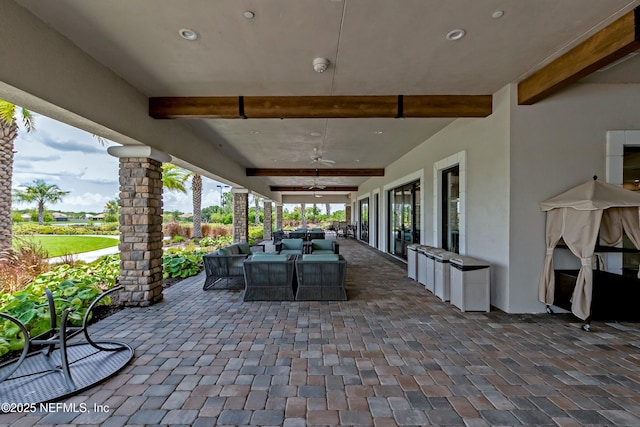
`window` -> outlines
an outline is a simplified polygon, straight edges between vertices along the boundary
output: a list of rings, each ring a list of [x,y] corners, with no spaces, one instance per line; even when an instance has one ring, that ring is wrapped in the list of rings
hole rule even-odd
[[[389,191],[389,207],[390,235],[388,251],[392,254],[406,259],[407,255],[406,245],[413,243],[418,243],[420,240],[420,184],[419,180],[415,182],[398,187]]]
[[[443,249],[456,253],[460,253],[460,171],[459,166],[456,166],[442,171],[442,245]]]
[[[369,242],[369,197],[364,199],[360,200],[360,234],[359,238],[364,241]]]

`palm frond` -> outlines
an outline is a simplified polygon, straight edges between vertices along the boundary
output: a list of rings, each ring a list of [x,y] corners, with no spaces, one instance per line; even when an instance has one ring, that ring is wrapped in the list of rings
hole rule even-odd
[[[0,121],[8,125],[11,125],[15,123],[15,116],[16,106],[13,104],[3,100],[0,100]]]
[[[34,115],[28,110],[24,108],[21,108],[21,113],[23,125],[24,127],[27,132],[32,132],[36,130],[35,128],[35,124]]]

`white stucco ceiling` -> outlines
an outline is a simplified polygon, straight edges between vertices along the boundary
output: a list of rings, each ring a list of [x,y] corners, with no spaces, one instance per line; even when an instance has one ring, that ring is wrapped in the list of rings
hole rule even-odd
[[[196,0],[16,0],[20,4],[147,97],[178,96],[488,94],[518,81],[639,4],[639,0],[311,0]],[[448,125],[454,119],[312,119],[300,120],[252,119],[248,120],[187,120],[184,125],[196,131],[210,144],[245,168],[309,168],[314,147],[339,168],[383,168]],[[587,77],[596,82],[640,83],[639,56],[604,73]],[[272,177],[259,179],[270,185],[313,185],[314,178]],[[322,185],[359,185],[365,178],[320,178]],[[312,60],[324,56],[332,63],[322,75],[312,69]],[[199,38],[191,43],[179,37],[178,29],[187,28],[197,31]],[[457,42],[444,39],[448,31],[458,28],[466,30],[466,36]],[[498,9],[505,13],[499,20],[491,17]],[[251,10],[256,16],[248,20],[242,14]],[[180,157],[180,146],[177,141],[173,155]]]

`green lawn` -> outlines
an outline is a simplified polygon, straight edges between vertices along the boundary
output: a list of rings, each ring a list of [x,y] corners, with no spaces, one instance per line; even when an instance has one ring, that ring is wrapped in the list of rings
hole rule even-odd
[[[18,236],[17,239],[21,239],[38,242],[48,253],[50,257],[62,256],[64,255],[81,253],[110,247],[118,245],[120,239],[98,236],[79,236],[57,235],[44,235],[40,236]]]

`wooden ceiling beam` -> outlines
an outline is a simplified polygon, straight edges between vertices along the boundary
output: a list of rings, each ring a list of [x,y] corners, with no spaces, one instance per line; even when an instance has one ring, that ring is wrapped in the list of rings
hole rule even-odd
[[[531,105],[545,98],[567,86],[640,48],[640,6],[633,11],[629,12],[616,21],[596,33],[592,36],[522,81],[518,85],[518,105]]]
[[[400,95],[398,96],[250,96],[228,97],[155,97],[149,99],[149,116],[158,119],[202,118],[211,119],[272,118],[290,119],[325,118],[429,118],[486,117],[492,113],[492,95]]]
[[[384,168],[378,168],[343,169],[338,168],[308,169],[284,168],[280,169],[276,168],[246,168],[246,176],[259,176],[263,177],[274,176],[289,176],[312,177],[361,177],[384,176]]]
[[[323,188],[316,188],[310,189],[309,186],[304,187],[298,186],[270,186],[270,191],[285,192],[353,192],[358,191],[358,186],[327,186]]]

